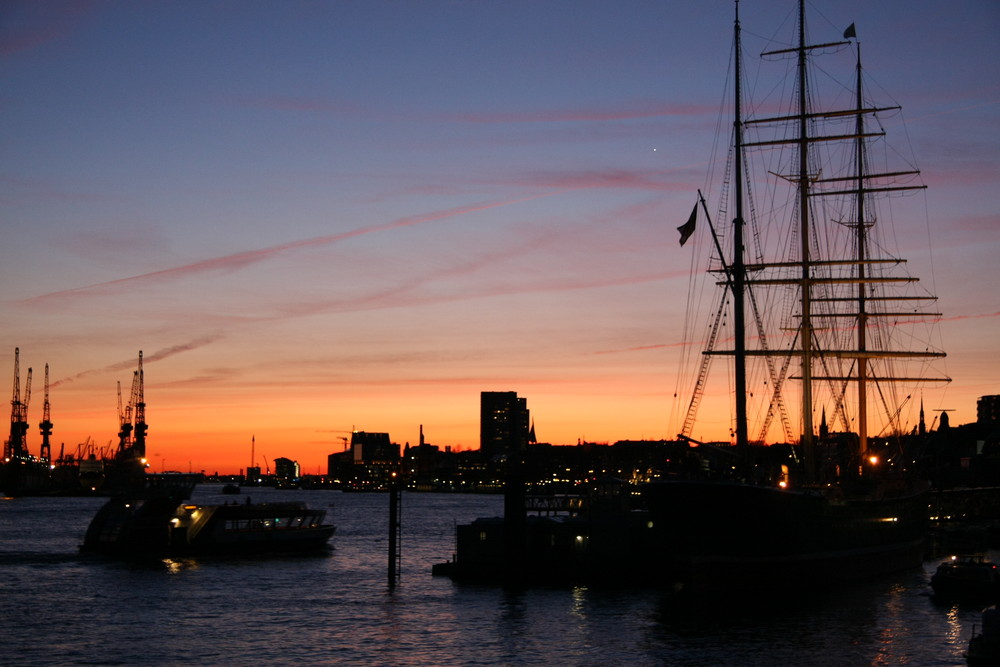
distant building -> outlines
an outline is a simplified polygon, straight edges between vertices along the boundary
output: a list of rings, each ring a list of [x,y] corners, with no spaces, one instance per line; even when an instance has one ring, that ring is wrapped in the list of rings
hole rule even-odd
[[[299,479],[301,475],[300,466],[298,462],[285,458],[278,458],[274,460],[275,466],[275,477],[280,480],[294,480]]]
[[[388,433],[373,433],[355,430],[352,434],[349,450],[328,455],[328,475],[333,482],[348,490],[385,490],[393,479],[398,475],[400,468],[400,445],[392,443]]]
[[[530,417],[525,398],[518,397],[516,392],[489,392],[485,391],[481,393],[480,444],[480,452],[487,459],[526,449],[529,441],[530,425]]]
[[[977,422],[981,424],[1000,424],[1000,395],[990,395],[980,397],[977,402]]]
[[[327,458],[327,476],[333,480],[341,480],[348,476],[353,464],[350,450],[346,451],[329,454]]]
[[[352,459],[355,465],[366,464],[397,464],[400,458],[400,445],[392,443],[388,433],[370,433],[362,431],[356,431],[352,433],[351,445]]]

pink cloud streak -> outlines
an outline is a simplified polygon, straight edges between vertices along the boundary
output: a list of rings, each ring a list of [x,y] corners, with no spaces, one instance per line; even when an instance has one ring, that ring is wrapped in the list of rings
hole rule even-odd
[[[507,201],[476,204],[400,218],[388,223],[361,228],[337,234],[322,236],[214,258],[179,266],[80,287],[52,292],[20,300],[19,304],[26,305],[42,303],[56,299],[114,288],[139,282],[148,282],[213,272],[233,272],[282,254],[301,249],[329,245],[368,234],[412,226],[556,195],[564,191],[553,191]]]

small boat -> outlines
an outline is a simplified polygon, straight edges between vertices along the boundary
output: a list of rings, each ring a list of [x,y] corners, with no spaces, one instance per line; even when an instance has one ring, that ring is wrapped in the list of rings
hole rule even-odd
[[[975,667],[981,666],[985,667],[1000,664],[1000,611],[995,605],[983,611],[981,632],[977,633],[974,626],[973,635],[970,640],[968,650],[965,656],[968,665]]]
[[[935,597],[942,600],[973,602],[996,601],[1000,592],[1000,571],[995,563],[987,560],[982,555],[967,555],[965,556],[955,556],[939,565],[930,582]]]
[[[222,493],[228,495],[236,495],[241,493],[239,485],[231,483],[227,483],[222,488]]]

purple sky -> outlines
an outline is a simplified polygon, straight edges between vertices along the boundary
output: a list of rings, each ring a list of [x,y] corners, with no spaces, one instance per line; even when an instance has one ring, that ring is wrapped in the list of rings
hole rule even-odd
[[[353,2],[5,2],[0,8],[0,215],[3,221],[0,351],[35,369],[31,421],[40,419],[42,366],[51,364],[54,436],[70,449],[89,435],[102,445],[116,432],[116,380],[127,384],[138,349],[145,353],[151,448],[174,466],[226,467],[254,434],[269,457],[290,456],[314,473],[348,430],[388,431],[395,442],[415,441],[419,423],[434,444],[478,447],[478,397],[481,390],[514,390],[527,397],[540,438],[559,444],[674,435],[677,431],[675,398],[688,276],[705,265],[676,239],[707,173],[730,59],[732,4],[727,1],[379,1]],[[928,410],[954,408],[953,423],[974,421],[976,397],[1000,392],[1000,63],[994,55],[1000,5],[986,1],[840,0],[810,3],[810,33],[826,42],[855,21],[875,96],[903,106],[903,116],[886,117],[885,129],[915,155],[928,190],[899,204],[906,220],[895,238],[910,268],[939,299],[950,386],[923,391]],[[741,2],[747,51],[759,52],[769,38],[790,36],[794,2]],[[724,417],[705,427],[703,437],[727,437]]]

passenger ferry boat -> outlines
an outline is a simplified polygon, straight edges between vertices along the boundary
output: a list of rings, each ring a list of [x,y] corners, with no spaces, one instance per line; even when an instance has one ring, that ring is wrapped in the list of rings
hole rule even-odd
[[[197,476],[178,474],[148,475],[145,489],[114,497],[98,511],[87,530],[83,546],[84,551],[116,556],[180,556],[225,555],[246,556],[263,554],[316,552],[324,550],[335,531],[335,526],[325,523],[325,510],[313,509],[301,502],[255,503],[250,502],[216,505],[201,505],[187,502]]]

